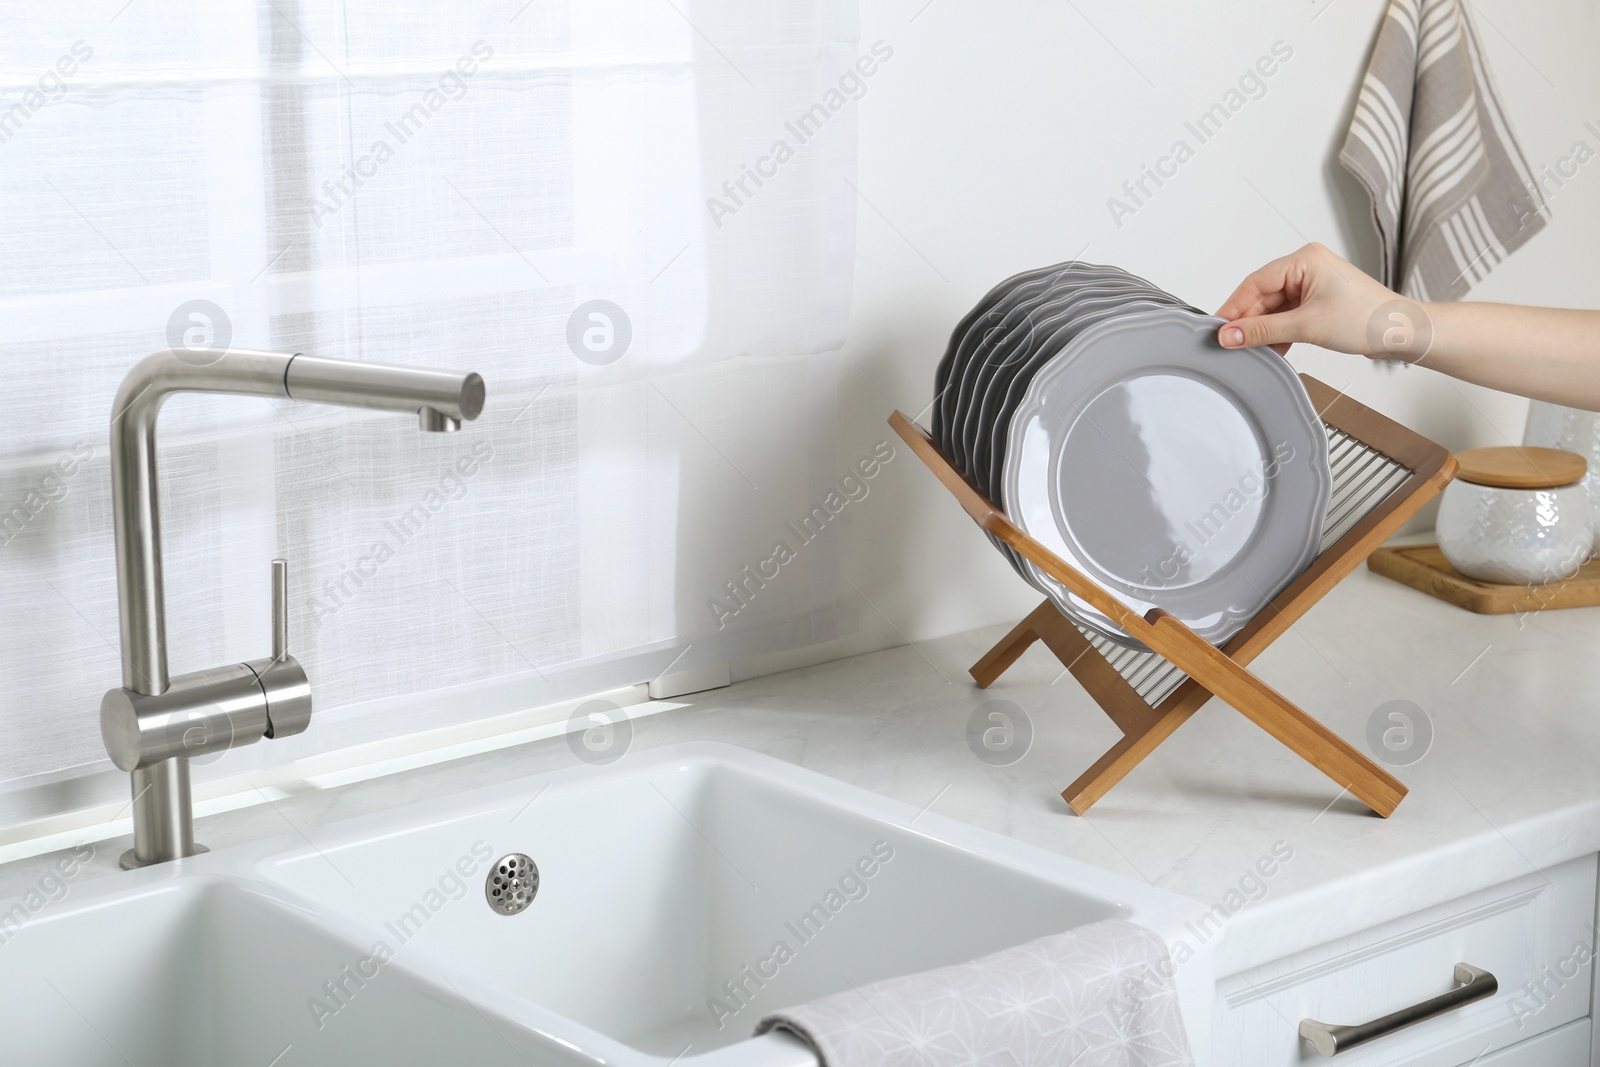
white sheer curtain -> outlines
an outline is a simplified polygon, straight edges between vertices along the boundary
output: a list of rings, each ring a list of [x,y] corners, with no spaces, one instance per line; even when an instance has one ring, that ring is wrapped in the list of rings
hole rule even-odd
[[[485,416],[458,435],[420,435],[411,420],[229,398],[176,397],[161,418],[169,652],[174,673],[264,654],[269,558],[291,560],[292,645],[313,678],[319,712],[306,736],[241,750],[196,774],[218,776],[347,744],[650,679],[656,673],[830,637],[836,580],[827,539],[810,546],[730,622],[708,606],[833,484],[833,359],[846,323],[853,251],[854,108],[831,91],[857,58],[853,0],[756,5],[728,0],[595,0],[442,6],[430,0],[263,0],[51,6],[5,0],[0,61],[0,457],[0,824],[123,788],[104,760],[95,717],[100,693],[119,679],[106,432],[112,395],[126,368],[169,338],[479,371],[490,385]],[[826,99],[825,127],[801,145],[785,125]],[[796,150],[757,185],[745,175],[781,139]],[[396,699],[442,690],[427,706]]]

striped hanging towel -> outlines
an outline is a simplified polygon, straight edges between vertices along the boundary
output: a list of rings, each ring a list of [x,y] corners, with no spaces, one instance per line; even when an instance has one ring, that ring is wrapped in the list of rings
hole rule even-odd
[[[1539,188],[1521,152],[1490,79],[1486,62],[1461,0],[1392,0],[1383,19],[1339,161],[1367,190],[1383,255],[1383,283],[1416,300],[1458,300],[1497,264],[1544,227],[1548,212]]]

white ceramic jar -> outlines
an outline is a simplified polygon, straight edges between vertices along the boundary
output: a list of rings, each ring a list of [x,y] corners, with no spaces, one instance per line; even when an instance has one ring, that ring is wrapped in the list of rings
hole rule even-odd
[[[1440,549],[1455,568],[1467,577],[1496,584],[1540,584],[1571,577],[1590,555],[1596,533],[1583,480],[1587,465],[1580,456],[1551,449],[1529,448],[1475,449],[1458,456],[1463,469],[1444,491],[1436,523]]]
[[[1600,413],[1586,411],[1535,400],[1530,403],[1522,445],[1561,449],[1575,453],[1587,459],[1588,469],[1582,481],[1589,498],[1591,517],[1596,525],[1596,542],[1591,554],[1600,554]]]

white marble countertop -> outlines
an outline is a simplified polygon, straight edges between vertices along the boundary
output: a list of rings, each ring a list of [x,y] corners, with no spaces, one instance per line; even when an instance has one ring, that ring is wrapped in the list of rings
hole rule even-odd
[[[1005,631],[991,628],[755,680],[685,699],[693,706],[636,720],[632,745],[638,750],[695,738],[736,743],[922,807],[1132,876],[1234,913],[1217,952],[1218,975],[1224,976],[1600,848],[1600,609],[1549,611],[1525,617],[1473,615],[1361,570],[1349,578],[1255,663],[1262,677],[1358,747],[1365,748],[1369,717],[1387,700],[1408,700],[1426,711],[1435,736],[1421,761],[1392,770],[1412,790],[1391,819],[1381,820],[1232,709],[1214,699],[1084,817],[1074,816],[1057,794],[1116,740],[1115,728],[1039,644],[989,691],[977,690],[965,670]],[[575,763],[565,741],[555,738],[205,818],[196,836],[215,849]],[[1027,756],[1007,768],[981,762],[966,745],[972,710],[989,700],[1010,700],[1030,716],[1036,735]],[[0,907],[27,891],[54,857],[45,855],[0,866]],[[78,879],[112,873],[124,840],[101,843]],[[1263,880],[1254,868],[1276,848],[1293,854]]]

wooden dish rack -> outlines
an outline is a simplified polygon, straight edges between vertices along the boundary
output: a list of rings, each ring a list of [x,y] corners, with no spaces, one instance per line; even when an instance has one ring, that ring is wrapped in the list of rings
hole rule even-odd
[[[1159,607],[1141,615],[1021,530],[965,477],[918,423],[896,410],[888,421],[978,525],[1115,622],[1150,651],[1129,649],[1074,624],[1047,599],[969,669],[978,686],[988,688],[1036,641],[1042,640],[1122,732],[1124,737],[1061,793],[1072,810],[1082,815],[1213,696],[1221,698],[1378,813],[1389,817],[1407,793],[1405,785],[1249,671],[1247,665],[1390,537],[1453,478],[1458,464],[1447,450],[1310,377],[1300,375],[1326,430],[1334,486],[1316,560],[1225,644],[1217,648]]]

